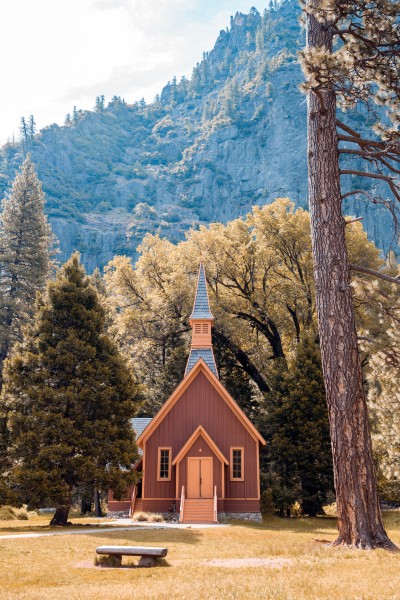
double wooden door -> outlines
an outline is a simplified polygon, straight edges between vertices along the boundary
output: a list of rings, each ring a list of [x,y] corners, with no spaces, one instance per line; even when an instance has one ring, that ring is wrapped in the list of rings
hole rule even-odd
[[[200,458],[194,457],[187,457],[187,498],[213,498],[213,461],[212,457],[204,457]]]

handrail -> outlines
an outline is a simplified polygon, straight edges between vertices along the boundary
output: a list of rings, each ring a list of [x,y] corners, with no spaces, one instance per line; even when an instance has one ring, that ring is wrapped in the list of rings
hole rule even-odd
[[[138,486],[134,485],[132,494],[130,507],[129,512],[129,517],[132,517],[134,512],[134,507],[136,499],[137,491],[137,487]]]
[[[214,489],[214,507],[213,516],[213,520],[216,524],[218,521],[218,517],[217,508],[218,504],[217,495],[217,486],[215,486]]]
[[[182,486],[181,496],[180,505],[180,511],[179,522],[183,522],[184,512],[184,505],[185,497],[184,486]]]

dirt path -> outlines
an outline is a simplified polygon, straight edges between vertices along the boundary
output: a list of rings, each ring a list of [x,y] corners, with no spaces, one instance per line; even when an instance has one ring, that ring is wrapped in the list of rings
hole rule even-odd
[[[165,523],[150,523],[136,524],[128,526],[122,526],[117,523],[115,525],[101,526],[97,526],[82,527],[82,529],[77,530],[72,528],[68,528],[60,530],[41,532],[30,532],[11,534],[0,534],[0,539],[14,539],[35,538],[62,535],[83,535],[99,533],[106,533],[118,531],[131,531],[147,529],[196,529],[222,527],[227,527],[230,525],[216,524],[187,525],[177,523],[173,524]]]

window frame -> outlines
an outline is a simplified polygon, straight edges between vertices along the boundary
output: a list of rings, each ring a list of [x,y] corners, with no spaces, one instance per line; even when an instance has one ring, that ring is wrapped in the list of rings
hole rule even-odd
[[[233,445],[230,449],[230,481],[235,482],[245,481],[244,480],[244,447],[234,446]],[[234,477],[233,462],[233,457],[234,451],[240,451],[241,453],[241,476],[239,477]]]
[[[158,451],[157,472],[157,481],[162,482],[166,482],[171,481],[172,459],[172,447],[162,446],[163,447],[158,447]],[[168,477],[161,477],[160,473],[161,465],[161,452],[167,450],[168,450],[169,454],[168,463]]]

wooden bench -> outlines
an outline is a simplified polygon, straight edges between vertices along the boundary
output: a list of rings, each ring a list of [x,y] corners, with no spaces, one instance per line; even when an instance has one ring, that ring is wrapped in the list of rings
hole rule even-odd
[[[145,547],[121,546],[101,546],[96,548],[96,553],[100,555],[106,555],[110,558],[109,565],[112,566],[121,566],[122,560],[122,556],[139,556],[141,557],[137,566],[140,567],[151,567],[156,566],[157,562],[156,559],[165,557],[168,551],[167,548]]]

